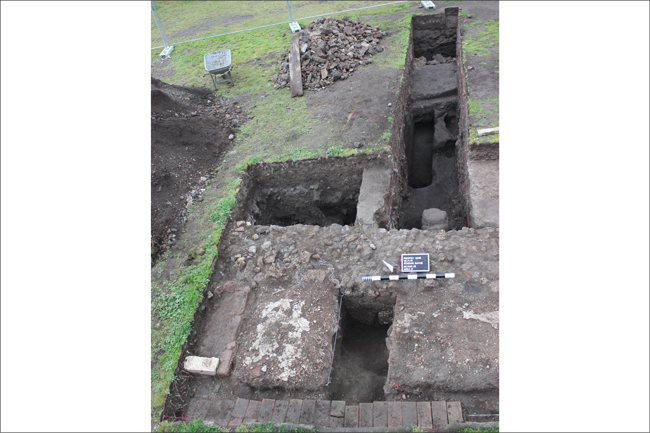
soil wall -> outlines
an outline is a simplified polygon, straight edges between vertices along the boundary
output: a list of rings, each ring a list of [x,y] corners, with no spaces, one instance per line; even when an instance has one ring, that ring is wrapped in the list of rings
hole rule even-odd
[[[397,105],[394,114],[393,128],[391,132],[390,146],[393,158],[393,170],[390,189],[391,193],[388,199],[387,207],[388,211],[388,218],[387,229],[396,228],[399,217],[398,209],[401,209],[402,193],[406,186],[408,177],[407,169],[408,171],[407,155],[405,150],[406,134],[412,133],[412,129],[409,118],[409,94],[411,70],[413,65],[413,33],[411,30],[405,61],[405,67],[403,72]]]

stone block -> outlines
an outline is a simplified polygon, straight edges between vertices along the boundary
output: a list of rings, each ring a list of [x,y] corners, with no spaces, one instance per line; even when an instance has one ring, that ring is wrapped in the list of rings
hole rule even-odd
[[[430,208],[423,211],[422,218],[422,230],[448,230],[448,217],[446,212],[439,209],[434,208]]]
[[[217,369],[219,365],[219,358],[213,357],[207,357],[189,356],[185,358],[184,366],[185,370],[191,373],[201,374],[206,375],[215,376]]]

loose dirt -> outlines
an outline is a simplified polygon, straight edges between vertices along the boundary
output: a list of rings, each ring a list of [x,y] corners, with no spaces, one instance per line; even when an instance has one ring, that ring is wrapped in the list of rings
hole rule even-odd
[[[194,202],[203,200],[201,193],[210,177],[211,171],[219,162],[224,153],[230,146],[229,136],[234,133],[234,128],[247,120],[236,100],[217,99],[209,89],[189,88],[167,84],[152,77],[151,100],[152,109],[151,130],[151,237],[152,259],[174,243],[180,225],[185,222],[185,213]]]

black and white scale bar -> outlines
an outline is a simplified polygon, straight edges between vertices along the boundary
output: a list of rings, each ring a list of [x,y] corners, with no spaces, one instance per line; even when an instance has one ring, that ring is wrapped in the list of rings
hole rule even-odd
[[[455,277],[455,273],[442,273],[440,274],[417,274],[399,275],[377,276],[363,276],[361,281],[371,281],[394,280],[400,280],[407,279],[411,280],[420,279],[441,279],[439,278],[447,279]]]

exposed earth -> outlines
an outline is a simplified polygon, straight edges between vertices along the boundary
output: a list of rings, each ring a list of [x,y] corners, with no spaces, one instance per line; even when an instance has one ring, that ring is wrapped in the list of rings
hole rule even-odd
[[[152,166],[151,179],[151,245],[153,258],[170,247],[173,243],[180,226],[185,220],[185,212],[194,201],[202,201],[201,191],[206,186],[214,167],[216,167],[230,144],[229,136],[234,133],[232,129],[245,122],[246,116],[237,101],[215,97],[209,89],[189,88],[167,84],[152,77],[151,102],[151,162]]]
[[[498,144],[467,150],[464,79],[481,88],[456,68],[456,15],[441,10],[425,12],[414,4],[411,11],[441,18],[423,21],[405,70],[383,69],[372,63],[359,67],[346,81],[337,80],[316,92],[306,92],[304,98],[322,121],[335,123],[335,138],[356,149],[379,140],[391,117],[395,118],[389,152],[251,166],[244,174],[236,206],[224,229],[214,270],[180,361],[164,412],[180,417],[199,399],[340,399],[348,402],[458,400],[469,413],[498,413],[499,348],[498,341],[499,312]],[[233,142],[228,137],[245,122],[252,101],[216,98],[210,90],[172,86],[152,78],[152,236],[153,274],[169,276],[171,261],[158,268],[154,256],[171,247],[173,254],[190,258],[202,229],[186,209],[213,199],[206,186],[220,184],[217,168]],[[399,263],[401,253],[429,252],[431,272],[455,273],[455,279],[361,282],[363,275],[389,275],[381,260]],[[220,357],[224,374],[209,376],[186,373],[182,367],[186,356]],[[431,208],[441,209],[448,218],[447,230],[423,230],[422,211]],[[498,18],[497,2],[463,3],[463,11]],[[318,146],[327,138],[316,135],[293,138],[295,146]],[[418,52],[418,42],[444,41],[437,51]],[[488,81],[484,94],[498,94],[498,81]],[[389,45],[382,54],[391,54]]]

